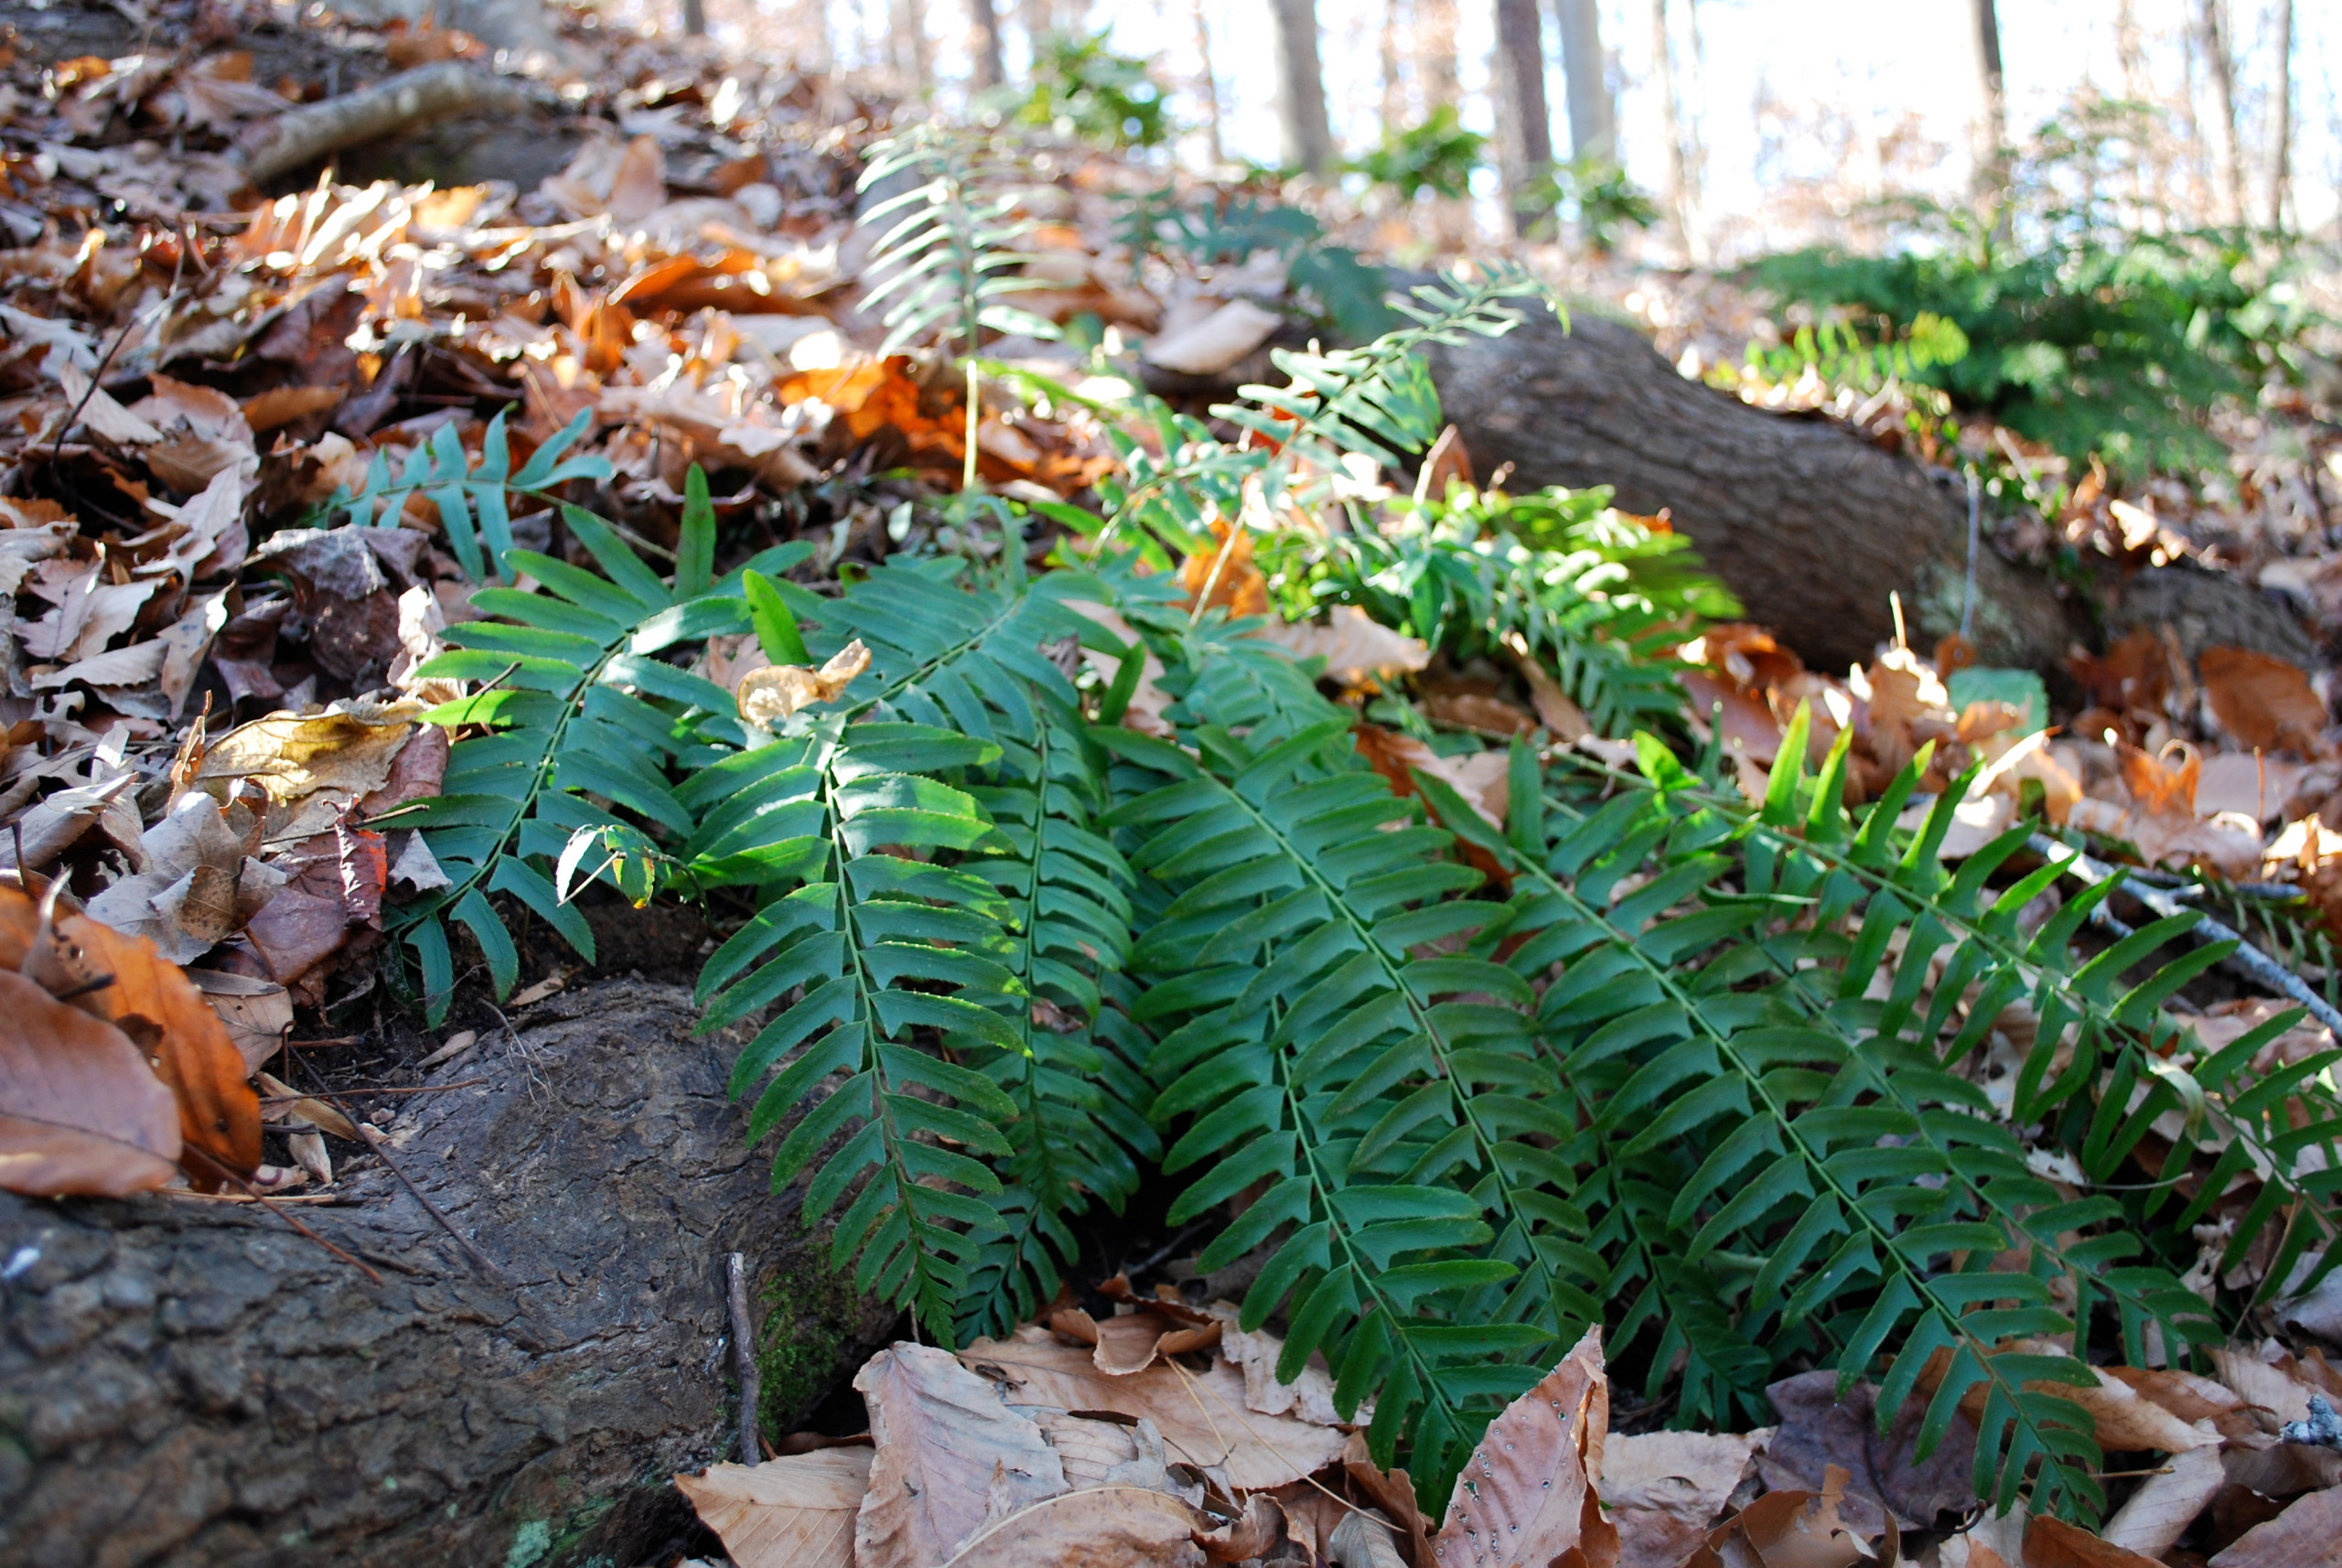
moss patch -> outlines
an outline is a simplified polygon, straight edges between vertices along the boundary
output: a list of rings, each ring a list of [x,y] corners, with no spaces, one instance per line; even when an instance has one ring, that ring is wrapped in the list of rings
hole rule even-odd
[[[848,1282],[817,1266],[778,1273],[762,1286],[763,1315],[756,1357],[760,1380],[759,1426],[768,1438],[785,1435],[824,1394],[839,1372],[839,1356],[859,1306]]]

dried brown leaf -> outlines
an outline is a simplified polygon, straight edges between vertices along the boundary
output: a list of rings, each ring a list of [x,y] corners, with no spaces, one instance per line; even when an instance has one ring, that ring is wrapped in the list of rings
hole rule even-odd
[[[2109,1542],[2150,1557],[2159,1557],[2174,1545],[2228,1482],[2218,1444],[2193,1448],[2175,1455],[2161,1473],[2148,1477],[2102,1528],[2100,1534]]]
[[[1464,1465],[1434,1548],[1435,1556],[1450,1568],[1471,1564],[1548,1564],[1561,1558],[1591,1568],[1615,1568],[1619,1557],[1619,1533],[1602,1513],[1597,1487],[1608,1421],[1608,1395],[1598,1327],[1588,1331],[1551,1372],[1497,1417]]]
[[[997,1389],[943,1350],[899,1342],[865,1363],[853,1384],[867,1402],[876,1455],[854,1536],[858,1568],[929,1568],[952,1555],[993,1518],[1067,1490],[1061,1460],[1030,1418],[1005,1406]]]
[[[2078,1526],[2045,1515],[2030,1520],[2024,1537],[2025,1568],[2163,1568],[2156,1560],[2111,1543]]]
[[[1285,1513],[1276,1500],[1266,1493],[1252,1493],[1244,1499],[1244,1511],[1240,1518],[1206,1531],[1198,1531],[1194,1538],[1209,1560],[1219,1563],[1238,1563],[1272,1556],[1287,1538]]]
[[[986,1525],[946,1564],[946,1568],[1200,1568],[1207,1559],[1193,1537],[1211,1521],[1184,1500],[1155,1490],[1131,1487],[1108,1487],[1069,1492],[1026,1507]],[[858,1568],[871,1568],[870,1559],[857,1556]]]
[[[2329,1565],[2342,1560],[2342,1487],[2330,1487],[2304,1496],[2276,1518],[2254,1527],[2210,1560],[2209,1568],[2309,1568],[2312,1564]]]
[[[1431,651],[1423,641],[1380,626],[1355,606],[1336,606],[1324,622],[1270,621],[1254,635],[1283,648],[1298,659],[1324,657],[1326,676],[1342,685],[1354,688],[1370,679],[1384,682],[1427,668]]]
[[[1266,1414],[1248,1408],[1242,1375],[1223,1360],[1200,1374],[1163,1360],[1138,1373],[1119,1377],[1099,1371],[1088,1348],[1063,1344],[1046,1329],[1027,1326],[1007,1340],[976,1340],[959,1354],[966,1366],[1000,1382],[1010,1406],[1045,1406],[1062,1410],[1107,1412],[1155,1421],[1172,1459],[1204,1468],[1224,1465],[1230,1485],[1241,1490],[1268,1489],[1297,1480],[1334,1459],[1345,1446],[1346,1434],[1286,1415]]]
[[[866,1447],[838,1447],[774,1459],[751,1466],[718,1463],[699,1477],[680,1474],[675,1480],[703,1522],[721,1538],[736,1568],[853,1568],[856,1513],[866,1493],[874,1451]]]
[[[1734,1519],[1710,1534],[1706,1547],[1691,1560],[1691,1568],[1889,1568],[1899,1560],[1899,1531],[1890,1515],[1884,1521],[1884,1541],[1874,1550],[1866,1533],[1852,1526],[1842,1517],[1849,1475],[1842,1466],[1831,1466],[1820,1491],[1779,1490],[1760,1497]]]
[[[1676,1568],[1697,1551],[1771,1433],[1769,1429],[1738,1435],[1665,1431],[1638,1435],[1611,1434],[1605,1443],[1599,1491],[1608,1517],[1618,1529],[1621,1544],[1620,1568]]]
[[[2309,755],[2320,750],[2328,715],[2304,671],[2292,662],[2263,653],[2234,647],[2206,648],[2199,659],[2205,696],[2219,726],[2248,748],[2287,748]]]
[[[10,1026],[0,1032],[0,1187],[27,1194],[122,1197],[162,1187],[171,1179],[181,1145],[179,1120],[172,1094],[123,1031],[51,996],[41,986],[17,973],[0,969],[0,1007],[5,1007]]]
[[[833,703],[843,694],[852,681],[867,668],[872,656],[858,638],[827,660],[819,671],[801,666],[765,666],[742,675],[736,694],[741,718],[749,723],[770,727],[810,704]]]

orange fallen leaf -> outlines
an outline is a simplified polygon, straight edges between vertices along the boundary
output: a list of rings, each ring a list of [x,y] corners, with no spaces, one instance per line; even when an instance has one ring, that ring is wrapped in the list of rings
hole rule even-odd
[[[2029,1521],[2024,1538],[2025,1568],[2163,1568],[2156,1560],[2111,1543],[2083,1529],[2045,1515]]]
[[[1209,595],[1209,607],[1224,608],[1236,618],[1267,614],[1266,580],[1253,563],[1253,542],[1249,529],[1237,529],[1232,544],[1230,541],[1230,524],[1216,520],[1210,526],[1219,545],[1202,547],[1182,561],[1177,577],[1191,608],[1201,596]],[[1223,548],[1228,554],[1225,565],[1219,560]]]
[[[10,1023],[0,1034],[0,1187],[28,1194],[123,1197],[161,1187],[169,1181],[180,1150],[179,1122],[171,1093],[122,1031],[48,994],[41,986],[19,974],[0,970],[0,1003]]]

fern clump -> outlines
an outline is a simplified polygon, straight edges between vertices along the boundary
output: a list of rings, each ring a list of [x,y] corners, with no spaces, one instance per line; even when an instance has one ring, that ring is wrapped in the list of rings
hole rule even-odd
[[[421,673],[477,685],[430,716],[457,729],[445,796],[404,811],[451,881],[400,916],[428,1007],[443,1014],[457,973],[450,924],[472,939],[499,993],[520,968],[497,898],[592,954],[576,888],[714,898],[732,926],[697,978],[704,1032],[745,1035],[731,1079],[779,1186],[798,1182],[860,1288],[903,1305],[938,1340],[1001,1332],[1046,1305],[1082,1259],[1076,1221],[1166,1181],[1174,1225],[1203,1225],[1202,1270],[1245,1265],[1244,1325],[1282,1324],[1286,1378],[1321,1356],[1375,1455],[1440,1497],[1488,1420],[1594,1323],[1685,1423],[1763,1422],[1770,1380],[1817,1364],[1882,1381],[1881,1414],[1924,1401],[1923,1445],[1973,1415],[1980,1493],[2080,1517],[2104,1506],[2079,1353],[2101,1336],[2138,1363],[2185,1356],[2219,1326],[2173,1268],[2230,1184],[2259,1184],[2228,1262],[2264,1226],[2283,1227],[2272,1280],[2330,1246],[2342,1111],[2313,1064],[2255,1080],[2251,1063],[2287,1018],[2208,1056],[2164,1008],[2222,949],[2164,959],[2190,920],[2160,921],[2092,955],[2077,938],[2112,885],[2079,892],[2034,929],[2017,916],[2062,875],[2019,828],[1950,872],[1937,854],[1962,786],[1902,829],[1926,754],[1862,809],[1845,805],[1846,740],[1810,776],[1801,720],[1753,810],[1649,731],[1672,713],[1661,650],[1696,618],[1732,610],[1676,541],[1583,497],[1468,491],[1369,510],[1336,478],[1423,450],[1440,424],[1417,349],[1510,326],[1534,285],[1499,273],[1419,291],[1410,327],[1367,349],[1281,358],[1290,381],[1219,412],[1240,438],[1149,403],[1094,524],[1032,575],[1013,513],[995,563],[908,554],[822,593],[790,578],[805,550],[783,545],[718,575],[714,512],[694,476],[671,575],[657,573],[605,521],[564,507],[566,554],[530,554],[480,530],[505,577]],[[1463,659],[1500,649],[1547,665],[1606,727],[1642,727],[1632,773],[1516,740],[1490,816],[1426,772],[1396,786],[1359,754],[1356,713],[1321,693],[1316,671],[1159,569],[1235,528],[1348,509],[1348,532],[1268,524],[1260,540],[1271,592],[1296,608],[1350,603]],[[706,639],[756,639],[792,701],[748,705],[685,664]],[[456,455],[411,477],[466,494],[520,482]],[[962,293],[920,329],[983,328]],[[1997,1030],[2016,1066],[1996,1084],[1982,1065]]]

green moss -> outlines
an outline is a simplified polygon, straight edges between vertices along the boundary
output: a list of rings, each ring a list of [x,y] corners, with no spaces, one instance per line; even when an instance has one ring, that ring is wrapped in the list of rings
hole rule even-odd
[[[531,1568],[549,1555],[553,1542],[550,1524],[545,1520],[532,1520],[523,1522],[517,1530],[502,1568]]]
[[[760,1427],[770,1439],[784,1435],[825,1392],[839,1370],[838,1358],[846,1337],[844,1326],[858,1306],[848,1283],[825,1271],[809,1270],[795,1274],[777,1275],[764,1285],[761,1294],[764,1314],[755,1359],[760,1377]]]

